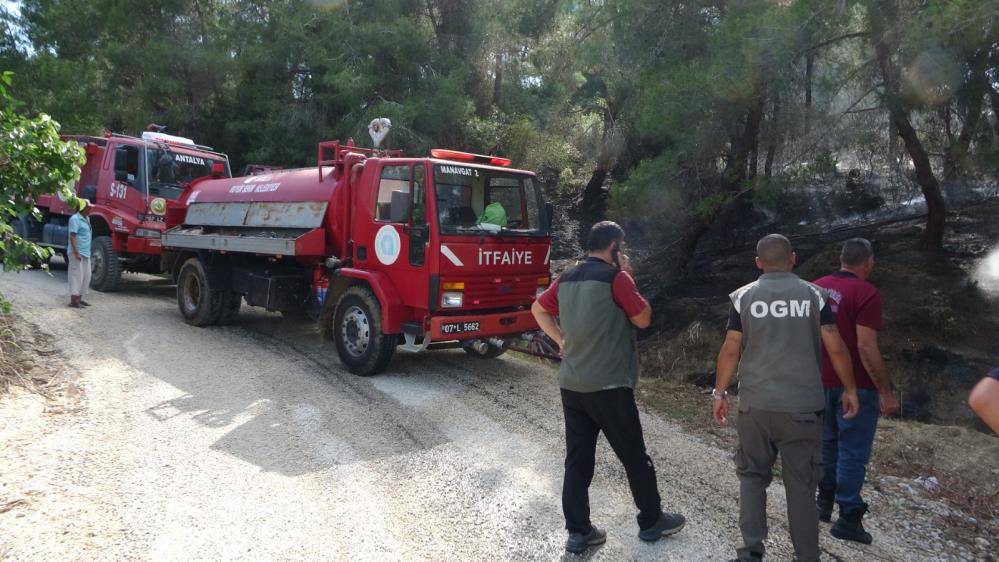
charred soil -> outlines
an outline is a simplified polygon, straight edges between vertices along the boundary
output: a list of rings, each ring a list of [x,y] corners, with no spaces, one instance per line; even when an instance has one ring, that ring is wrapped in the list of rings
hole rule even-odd
[[[880,340],[893,382],[904,407],[899,415],[880,421],[867,486],[883,512],[900,507],[900,502],[922,511],[930,510],[941,526],[941,547],[953,551],[965,547],[973,558],[983,536],[994,536],[999,529],[999,439],[988,433],[965,404],[969,390],[988,368],[999,364],[995,335],[999,330],[999,300],[989,268],[999,246],[999,198],[950,213],[945,249],[942,255],[927,254],[915,247],[924,222],[920,218],[792,238],[798,257],[797,273],[809,281],[838,269],[838,247],[847,237],[864,236],[875,245],[876,263],[871,282],[880,288],[885,302],[885,325]],[[715,358],[723,339],[728,307],[726,294],[758,276],[752,262],[754,241],[747,240],[739,249],[701,254],[687,283],[654,302],[656,324],[640,342],[644,378],[638,393],[642,400],[715,445],[735,449],[736,436],[732,426],[720,427],[711,420],[708,394],[714,382]]]
[[[929,254],[916,248],[924,221],[917,219],[834,230],[813,235],[792,237],[798,259],[797,274],[810,281],[837,270],[840,243],[856,235],[871,239],[875,249],[875,270],[870,280],[882,293],[885,309],[881,344],[896,391],[904,405],[899,418],[937,424],[955,424],[982,429],[965,402],[968,392],[985,371],[999,364],[999,349],[995,349],[995,334],[999,332],[999,294],[987,270],[991,261],[999,261],[999,197],[950,213],[944,254]],[[715,356],[723,338],[728,308],[727,294],[759,276],[753,262],[755,240],[746,240],[737,248],[702,252],[686,282],[653,301],[656,323],[642,341],[645,371],[649,376],[702,385],[713,385]]]

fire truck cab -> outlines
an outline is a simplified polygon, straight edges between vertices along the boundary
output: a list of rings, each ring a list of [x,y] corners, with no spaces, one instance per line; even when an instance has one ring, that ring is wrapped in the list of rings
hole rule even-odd
[[[62,136],[63,140],[78,142],[87,155],[76,188],[77,195],[90,203],[89,217],[93,231],[91,263],[93,271],[91,286],[99,291],[113,291],[117,286],[123,271],[154,273],[163,273],[161,240],[167,204],[180,196],[185,186],[196,178],[211,174],[213,167],[221,166],[221,175],[230,176],[227,156],[186,138],[147,130],[140,138],[117,134],[102,136]],[[67,220],[77,211],[53,194],[39,197],[36,205],[43,215],[40,222],[29,216],[19,218],[15,224],[16,232],[23,237],[66,255],[68,243]]]
[[[479,358],[497,357],[520,337],[538,331],[529,306],[550,283],[551,205],[546,203],[534,172],[512,169],[508,159],[435,149],[429,157],[405,157],[397,151],[379,151],[336,141],[319,144],[317,167],[238,178],[196,180],[169,211],[163,244],[174,257],[179,311],[188,323],[199,326],[232,322],[244,298],[247,304],[292,314],[307,314],[318,319],[325,338],[335,344],[342,362],[355,374],[372,375],[386,368],[395,350],[418,352],[437,347],[459,346]]]

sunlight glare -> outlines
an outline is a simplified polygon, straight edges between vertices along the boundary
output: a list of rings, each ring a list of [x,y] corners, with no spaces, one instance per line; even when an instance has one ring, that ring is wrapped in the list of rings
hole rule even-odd
[[[977,267],[973,275],[973,279],[979,284],[979,286],[987,295],[999,298],[999,246],[996,246],[982,262]]]

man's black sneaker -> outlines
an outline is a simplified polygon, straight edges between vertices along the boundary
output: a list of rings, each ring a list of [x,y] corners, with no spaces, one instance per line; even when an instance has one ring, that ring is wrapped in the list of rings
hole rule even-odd
[[[565,546],[565,550],[571,553],[578,554],[583,552],[591,546],[603,544],[606,540],[606,533],[592,525],[591,530],[588,534],[574,533],[570,533]]]
[[[866,508],[861,508],[849,513],[845,513],[841,512],[840,516],[829,532],[836,538],[843,540],[852,541],[864,544],[870,544],[874,541],[872,537],[864,528],[862,522],[863,515],[866,513]]]
[[[680,531],[685,525],[686,520],[683,516],[677,513],[663,513],[658,521],[652,527],[639,531],[639,538],[644,541],[653,542],[658,540],[663,537],[672,535]]]
[[[89,302],[83,301],[82,298],[78,303],[84,307],[88,307],[91,306]]]
[[[816,500],[816,505],[819,520],[825,522],[830,522],[831,520],[835,502],[833,499],[824,497],[819,495]]]

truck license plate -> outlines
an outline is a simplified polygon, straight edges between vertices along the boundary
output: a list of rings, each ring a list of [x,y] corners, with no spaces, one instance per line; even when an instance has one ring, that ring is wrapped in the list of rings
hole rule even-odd
[[[480,322],[476,321],[457,322],[443,323],[441,326],[441,330],[442,334],[456,334],[472,332],[476,332],[480,330]]]

